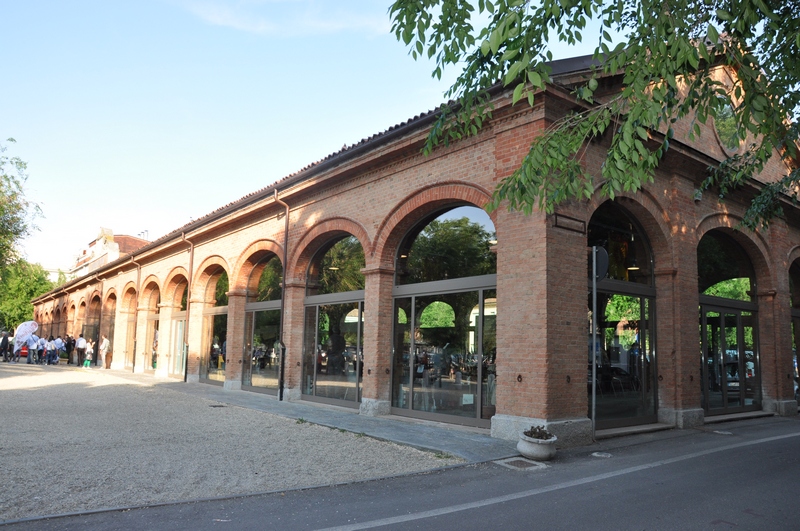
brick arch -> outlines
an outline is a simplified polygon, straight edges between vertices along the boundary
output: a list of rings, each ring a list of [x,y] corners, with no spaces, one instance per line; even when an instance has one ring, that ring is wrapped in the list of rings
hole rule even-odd
[[[252,243],[241,253],[234,268],[234,272],[230,281],[231,289],[240,290],[248,289],[248,284],[251,278],[252,273],[256,267],[262,267],[266,262],[259,264],[267,255],[275,255],[282,263],[283,247],[273,240],[263,239]]]
[[[767,289],[775,289],[772,285],[766,285],[774,283],[773,269],[770,258],[769,248],[762,235],[758,233],[751,233],[754,237],[735,228],[740,224],[741,218],[733,214],[717,212],[707,215],[700,220],[695,230],[697,246],[704,235],[714,230],[719,230],[731,237],[740,244],[747,254],[753,267],[756,277],[756,281],[759,291]]]
[[[176,267],[170,271],[164,284],[164,289],[162,293],[162,303],[176,305],[176,290],[182,283],[186,283],[188,288],[188,273],[186,269],[182,267]]]
[[[405,235],[424,216],[449,205],[454,207],[463,206],[475,206],[482,209],[491,199],[491,193],[484,188],[470,183],[453,182],[441,182],[424,187],[401,199],[380,224],[375,241],[367,256],[369,261],[374,265],[381,267],[394,268],[394,256],[397,248]],[[497,215],[493,213],[490,217],[494,223]]]
[[[790,249],[790,250],[787,254],[787,263],[791,266],[796,260],[800,259],[800,245],[796,245]]]
[[[590,221],[596,210],[603,204],[610,201],[627,210],[637,221],[641,226],[647,238],[653,255],[655,269],[672,267],[674,263],[673,258],[671,235],[674,227],[668,212],[649,191],[642,189],[634,193],[618,194],[613,201],[602,195],[598,186],[589,202],[585,220],[587,228]]]
[[[335,217],[323,220],[313,226],[300,238],[293,254],[288,261],[290,265],[287,269],[291,274],[286,277],[296,280],[304,281],[306,271],[317,252],[327,243],[334,239],[353,235],[360,243],[367,259],[367,250],[371,248],[370,239],[367,232],[361,224],[349,218],[341,217]]]
[[[158,279],[155,275],[148,275],[141,283],[142,288],[141,291],[141,303],[146,303],[147,308],[157,313],[159,311],[157,305],[157,299],[153,297],[156,293],[160,295],[162,291],[160,283]]]
[[[229,280],[229,287],[231,277],[230,268],[226,260],[217,254],[206,258],[198,267],[194,276],[191,291],[193,298],[199,293],[203,293],[203,300],[208,301],[213,300],[216,287],[216,283],[223,271],[227,273]]]
[[[796,262],[799,267],[800,265],[800,245],[796,245],[788,252],[788,265],[787,270],[785,273],[786,277],[791,279],[792,273],[791,274],[792,267]],[[794,306],[800,302],[800,281],[793,283],[789,279],[790,297]]]
[[[106,301],[112,296],[113,296],[118,299],[118,296],[117,291],[115,287],[110,287],[106,292],[104,296],[104,301]]]
[[[133,282],[128,282],[122,290],[123,294],[122,304],[125,311],[130,312],[135,311],[136,307],[136,302],[138,295],[137,288]]]

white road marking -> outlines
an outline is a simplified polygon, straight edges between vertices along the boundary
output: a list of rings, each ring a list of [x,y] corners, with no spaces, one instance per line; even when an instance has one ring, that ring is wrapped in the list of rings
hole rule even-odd
[[[730,450],[800,436],[800,432],[733,444],[653,462],[606,473],[539,488],[473,502],[434,509],[411,514],[323,529],[319,531],[353,531],[420,520],[493,505],[587,484],[666,465]]]

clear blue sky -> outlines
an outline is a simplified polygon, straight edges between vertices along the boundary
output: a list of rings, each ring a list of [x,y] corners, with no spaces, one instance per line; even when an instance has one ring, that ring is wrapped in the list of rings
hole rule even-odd
[[[41,230],[24,242],[23,251],[28,259],[50,268],[68,268],[76,256],[105,226],[118,234],[136,235],[147,229],[151,241],[343,148],[439,105],[455,71],[442,83],[431,79],[432,62],[415,62],[390,32],[389,0],[184,0],[90,1],[0,0],[0,47],[3,51],[3,78],[0,93],[0,140],[10,148],[6,155],[18,155],[29,163],[27,196],[41,205],[44,216],[36,221]],[[584,48],[558,57],[591,53]],[[17,139],[16,144],[6,144],[8,136]]]

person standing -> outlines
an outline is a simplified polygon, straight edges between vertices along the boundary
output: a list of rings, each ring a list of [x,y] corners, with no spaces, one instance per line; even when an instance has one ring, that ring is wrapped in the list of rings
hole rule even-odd
[[[70,364],[75,363],[75,360],[72,359],[72,353],[75,347],[75,341],[71,335],[67,335],[65,343],[65,349],[67,356],[67,363]]]
[[[39,338],[35,334],[31,334],[27,340],[27,364],[35,364],[36,362],[35,358],[36,358],[38,346],[38,342]]]
[[[13,338],[13,344],[9,348],[13,351],[12,360],[15,363],[19,363],[22,346],[22,342],[20,342],[18,347],[16,338]]]
[[[58,336],[57,336],[54,342],[56,349],[57,360],[56,361],[58,362],[62,352],[65,350],[65,345],[60,335]]]
[[[5,362],[9,362],[9,341],[7,332],[2,332],[2,339],[0,339],[0,353],[2,353],[4,363]],[[11,357],[13,358],[13,354]]]
[[[47,340],[44,335],[39,337],[37,343],[37,360],[36,360],[38,364],[46,364],[46,346]]]
[[[54,365],[57,360],[57,353],[55,341],[52,335],[45,343],[46,359],[46,365]]]
[[[75,349],[77,354],[77,358],[76,362],[78,367],[80,367],[84,365],[86,349],[87,344],[86,340],[81,333],[75,343]]]
[[[89,369],[93,356],[94,351],[93,346],[92,339],[86,340],[85,357],[83,364],[83,368]]]
[[[102,333],[98,349],[98,364],[101,369],[103,368],[108,369],[110,368],[110,358],[107,358],[108,354],[107,353],[110,343],[107,337]]]

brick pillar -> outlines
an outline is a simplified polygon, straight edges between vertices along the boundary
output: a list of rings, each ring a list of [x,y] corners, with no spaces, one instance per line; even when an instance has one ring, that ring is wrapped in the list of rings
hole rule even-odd
[[[785,290],[767,290],[758,292],[758,350],[760,357],[760,372],[762,392],[762,406],[765,411],[774,412],[783,416],[797,416],[797,405],[794,399],[791,324],[791,310],[788,283]]]
[[[145,370],[147,359],[148,348],[147,341],[147,332],[149,307],[137,307],[137,321],[135,325],[136,331],[135,339],[134,362],[134,373],[143,373]]]
[[[587,415],[588,403],[586,388],[587,342],[587,254],[585,228],[579,219],[575,227],[556,227],[543,213],[535,212],[529,216],[500,209],[497,213],[497,382],[497,413],[492,419],[491,436],[512,440],[533,424],[544,424],[567,445],[585,444],[591,441],[591,422]]]
[[[305,283],[294,280],[288,280],[285,287],[285,306],[283,310],[283,339],[286,349],[284,371],[284,400],[299,400],[302,392],[302,359],[304,335],[304,302],[306,290]]]
[[[663,250],[655,256],[656,268],[655,272],[656,294],[655,308],[656,328],[656,358],[658,378],[658,421],[681,428],[688,428],[704,424],[704,412],[701,406],[702,387],[699,324],[699,306],[697,248],[699,242],[694,231],[697,224],[697,212],[693,184],[677,174],[670,177],[671,202],[668,207],[673,216],[672,222],[671,257]]]
[[[128,348],[129,343],[132,344],[132,338],[129,338],[129,322],[133,317],[134,311],[119,307],[117,311],[115,333],[111,350],[113,353],[112,358],[111,369],[116,370],[125,370],[126,366],[126,360],[130,355]]]
[[[392,293],[394,282],[394,269],[375,268],[362,270],[365,275],[365,285],[363,347],[364,356],[363,363],[363,386],[360,413],[369,416],[382,415],[390,413],[391,387],[391,355],[392,351],[393,307]]]
[[[226,349],[226,363],[224,389],[229,390],[240,390],[242,382],[242,367],[244,356],[245,310],[247,290],[230,290],[228,294],[227,338]]]
[[[187,382],[199,383],[200,373],[200,365],[202,361],[203,327],[204,317],[203,313],[206,303],[203,299],[193,299],[188,301],[189,307],[189,316],[187,324],[188,328],[188,344],[187,367]]]

